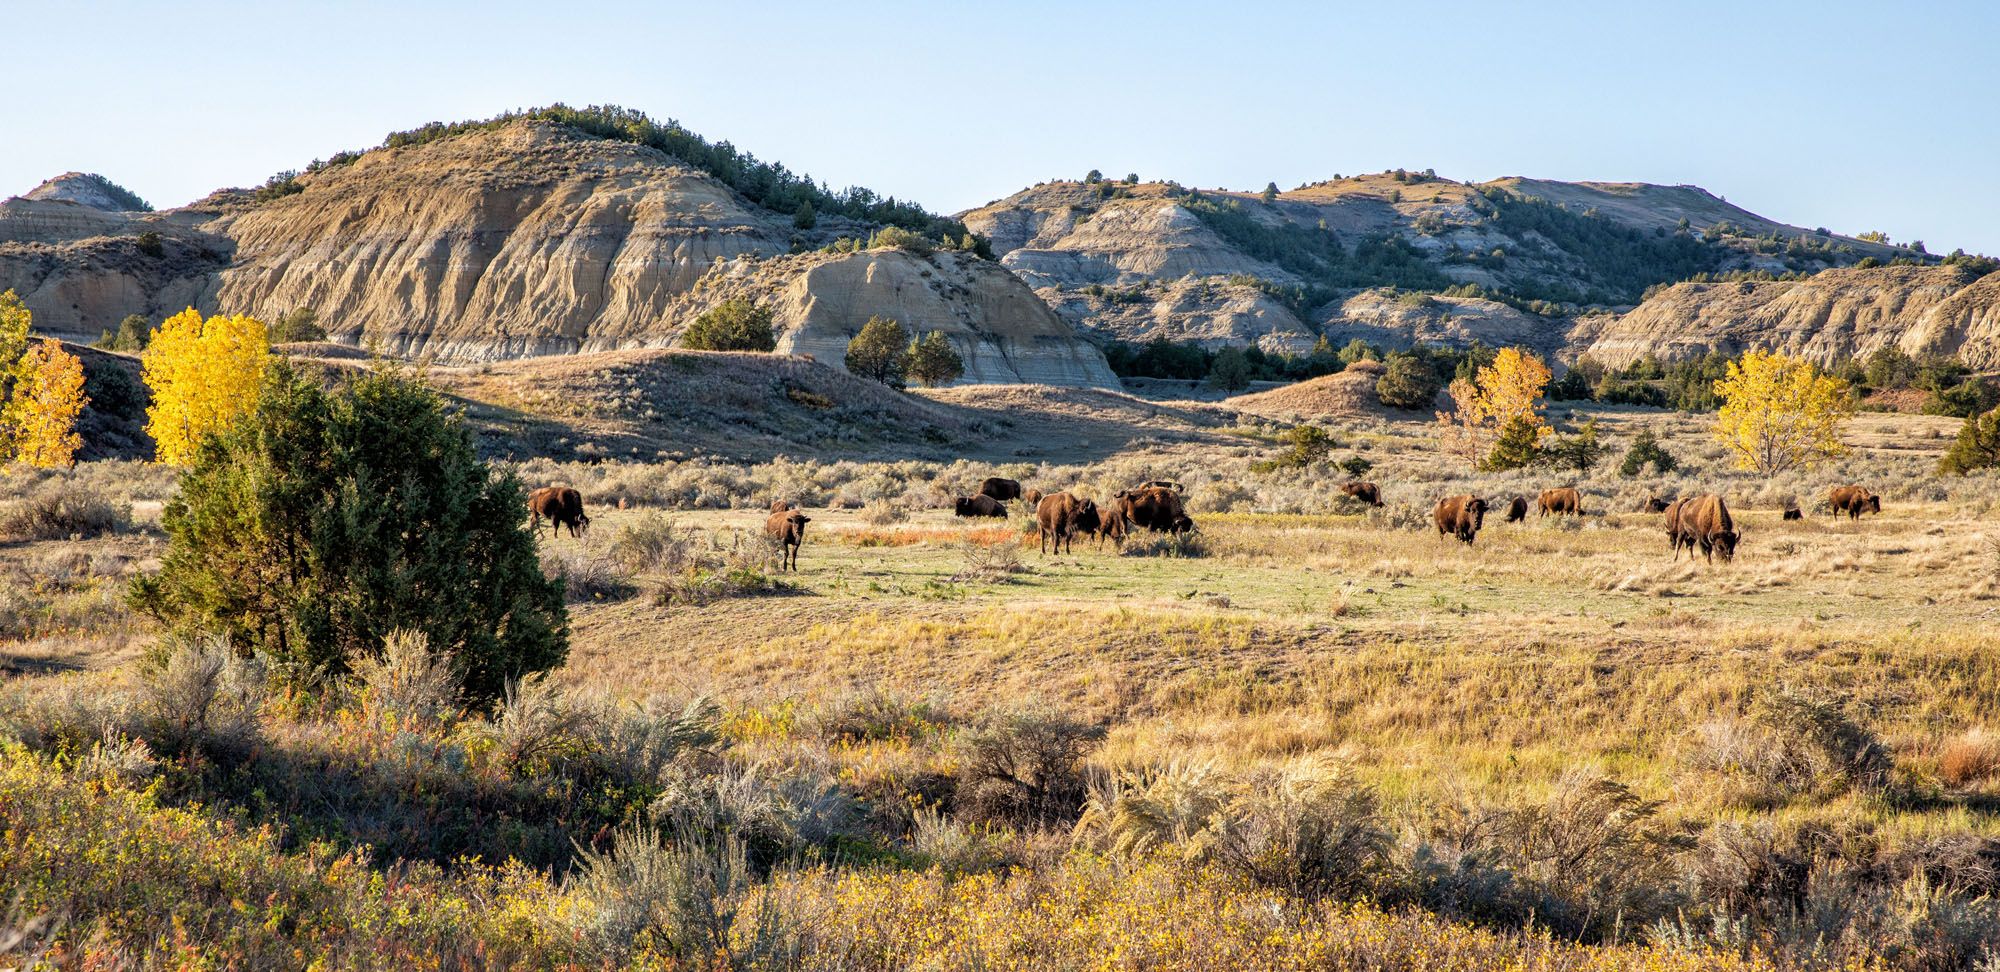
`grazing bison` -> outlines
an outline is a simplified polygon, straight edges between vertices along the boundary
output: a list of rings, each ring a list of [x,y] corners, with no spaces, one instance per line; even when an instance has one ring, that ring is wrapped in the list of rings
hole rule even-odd
[[[1380,498],[1380,491],[1378,485],[1373,482],[1357,481],[1343,484],[1340,489],[1347,496],[1362,501],[1373,507],[1380,507],[1384,505]]]
[[[1564,487],[1544,490],[1537,496],[1538,516],[1561,515],[1582,515],[1581,496],[1577,489]]]
[[[571,487],[550,486],[533,490],[528,499],[528,507],[531,514],[531,530],[538,532],[542,520],[546,517],[551,523],[552,536],[557,535],[562,527],[567,526],[573,539],[588,530],[590,520],[585,512],[580,493]]]
[[[1835,488],[1830,492],[1827,503],[1834,514],[1846,513],[1851,520],[1857,519],[1864,513],[1875,513],[1879,515],[1881,511],[1879,496],[1857,485],[1849,485]]]
[[[1094,545],[1101,547],[1103,540],[1111,540],[1115,549],[1122,549],[1122,545],[1127,534],[1127,521],[1124,513],[1118,504],[1114,503],[1108,508],[1100,512],[1100,524],[1094,540]]]
[[[797,555],[802,544],[805,527],[811,520],[801,511],[794,509],[773,512],[767,518],[764,529],[767,536],[781,544],[781,569],[797,570]]]
[[[1456,495],[1439,500],[1434,510],[1434,520],[1441,536],[1453,536],[1467,544],[1473,543],[1476,534],[1482,528],[1487,506],[1485,499],[1470,495]]]
[[[1005,517],[1007,513],[1005,506],[1000,502],[985,494],[971,497],[958,497],[955,501],[955,515],[961,517]]]
[[[1076,497],[1066,492],[1058,492],[1044,497],[1037,507],[1037,528],[1043,555],[1048,553],[1052,541],[1057,554],[1064,553],[1067,546],[1072,549],[1075,533],[1098,529],[1102,525],[1094,501]]]
[[[1665,512],[1671,504],[1669,500],[1656,496],[1648,498],[1641,506],[1640,512],[1651,513]]]
[[[1688,498],[1677,498],[1663,508],[1663,521],[1674,557],[1677,561],[1679,551],[1683,545],[1693,546],[1682,533],[1680,521],[1680,511],[1688,502]]]
[[[1789,506],[1782,512],[1782,519],[1785,521],[1798,521],[1803,519],[1803,511],[1796,506]]]
[[[1178,482],[1161,480],[1152,480],[1141,484],[1140,488],[1163,488],[1170,489],[1177,493],[1185,494],[1185,487]]]
[[[1523,521],[1528,511],[1529,505],[1526,497],[1517,495],[1510,501],[1504,520],[1508,523],[1514,523]]]
[[[1184,533],[1194,530],[1194,523],[1186,514],[1181,494],[1166,487],[1143,486],[1136,489],[1122,491],[1115,495],[1114,504],[1128,527],[1135,526],[1155,532]]]
[[[1022,499],[1031,507],[1037,507],[1045,494],[1040,489],[1028,489],[1022,494]]]
[[[769,512],[774,513],[788,511],[793,509],[793,504],[786,500],[782,499],[774,499],[769,506]]]
[[[1734,527],[1733,520],[1722,498],[1715,494],[1705,494],[1677,502],[1669,513],[1674,519],[1673,538],[1676,560],[1680,545],[1688,546],[1691,556],[1695,546],[1699,546],[1708,562],[1712,563],[1715,555],[1719,553],[1725,562],[1731,561],[1740,537]]]
[[[983,481],[978,494],[987,496],[997,501],[1003,502],[1020,498],[1023,491],[1020,483],[1015,480],[996,477],[992,477]]]

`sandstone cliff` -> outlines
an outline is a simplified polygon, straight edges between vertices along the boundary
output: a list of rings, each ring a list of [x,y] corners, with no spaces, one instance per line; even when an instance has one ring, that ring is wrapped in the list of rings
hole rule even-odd
[[[721,263],[668,309],[667,318],[684,323],[731,297],[754,296],[773,309],[781,353],[802,354],[837,366],[844,360],[846,345],[873,314],[895,319],[915,334],[941,331],[965,360],[965,381],[1114,386],[1118,383],[1098,350],[1076,338],[1075,332],[1017,279],[991,262],[962,253],[944,252],[922,255],[895,249],[878,249],[853,253],[816,252],[765,259],[746,257]],[[671,333],[640,334],[608,330],[586,341],[586,349],[649,343],[659,347],[679,339],[679,327]]]
[[[668,345],[707,303],[689,293],[718,267],[770,267],[731,283],[730,292],[781,302],[786,345],[838,363],[834,336],[878,314],[949,333],[967,359],[969,380],[1113,383],[1101,354],[1046,308],[1022,282],[990,262],[945,253],[925,262],[899,253],[771,259],[845,235],[866,236],[872,226],[829,217],[808,234],[794,229],[791,217],[755,206],[716,178],[649,147],[587,136],[560,125],[525,120],[428,142],[372,151],[261,192],[225,191],[181,210],[155,214],[113,213],[72,200],[17,198],[0,206],[0,287],[19,290],[45,330],[88,339],[132,312],[157,318],[190,305],[272,318],[299,307],[313,308],[337,341],[455,362]]]
[[[1829,270],[1802,280],[1685,283],[1666,288],[1626,314],[1604,324],[1579,350],[1608,365],[1621,366],[1649,354],[1668,362],[1697,356],[1712,349],[1732,353],[1754,347],[1782,350],[1825,363],[1894,346],[1912,354],[1958,355],[1974,369],[2000,368],[2000,274],[1981,275],[1963,266],[1885,266]]]

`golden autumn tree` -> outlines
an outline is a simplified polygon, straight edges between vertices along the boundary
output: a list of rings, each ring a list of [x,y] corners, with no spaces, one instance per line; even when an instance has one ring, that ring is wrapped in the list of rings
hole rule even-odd
[[[187,465],[203,438],[222,430],[253,407],[270,360],[270,347],[265,324],[247,315],[215,315],[206,318],[191,308],[164,321],[154,332],[141,358],[144,380],[152,395],[146,430],[156,443],[156,462]]]
[[[1714,382],[1714,391],[1723,399],[1714,432],[1736,456],[1736,467],[1769,475],[1816,464],[1847,452],[1838,435],[1840,424],[1853,414],[1853,405],[1846,382],[1822,373],[1807,360],[1754,349],[1737,362],[1730,363],[1725,377]]]
[[[85,376],[80,359],[64,350],[58,341],[46,338],[26,350],[16,366],[10,394],[4,408],[0,408],[0,428],[6,457],[13,461],[44,468],[66,468],[73,465],[75,454],[83,443],[74,426],[89,398],[84,394]]]
[[[1440,441],[1445,450],[1476,464],[1487,456],[1489,445],[1498,430],[1526,430],[1538,439],[1547,429],[1541,412],[1544,393],[1551,377],[1550,369],[1536,355],[1511,347],[1500,350],[1490,365],[1480,368],[1473,379],[1456,379],[1449,387],[1457,410],[1436,413]]]
[[[32,314],[13,289],[0,292],[0,401],[4,401],[17,363],[28,347]]]

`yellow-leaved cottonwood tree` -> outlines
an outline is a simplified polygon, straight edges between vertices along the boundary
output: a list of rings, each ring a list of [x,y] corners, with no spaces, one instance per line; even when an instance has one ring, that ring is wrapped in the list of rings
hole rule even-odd
[[[81,361],[53,339],[45,339],[31,346],[22,356],[14,371],[11,392],[4,407],[0,409],[0,431],[4,431],[4,453],[13,461],[44,468],[65,468],[74,465],[75,455],[83,441],[75,430],[76,420],[89,401],[84,392],[85,376]]]
[[[1738,362],[1730,362],[1726,376],[1714,383],[1715,392],[1723,399],[1714,431],[1736,457],[1736,467],[1769,476],[1846,454],[1838,435],[1840,424],[1852,415],[1853,406],[1847,383],[1821,372],[1808,361],[1775,352],[1751,350]]]
[[[261,321],[246,315],[216,315],[205,318],[191,307],[163,322],[154,332],[141,358],[144,380],[152,395],[146,430],[156,443],[156,462],[186,466],[205,437],[223,429],[253,408],[271,357],[267,329]]]
[[[1506,428],[1510,423],[1524,422],[1538,430],[1546,430],[1541,412],[1544,392],[1552,375],[1550,369],[1537,356],[1510,346],[1499,351],[1490,365],[1480,368],[1474,379],[1456,379],[1449,386],[1457,411],[1436,413],[1440,439],[1446,451],[1461,455],[1476,464],[1485,458],[1492,430]]]

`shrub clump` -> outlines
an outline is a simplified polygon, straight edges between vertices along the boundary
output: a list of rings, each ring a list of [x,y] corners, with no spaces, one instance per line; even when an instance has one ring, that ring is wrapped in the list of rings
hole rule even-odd
[[[91,538],[128,529],[130,524],[130,508],[128,504],[115,503],[100,492],[59,477],[27,497],[0,509],[0,538],[17,541],[38,541]]]
[[[465,693],[473,703],[496,698],[505,680],[558,665],[566,655],[568,627],[562,582],[544,576],[524,520],[524,494],[514,474],[494,470],[478,458],[469,432],[436,391],[388,370],[365,374],[329,392],[316,379],[282,366],[273,368],[250,415],[202,444],[161,520],[170,540],[160,573],[134,581],[133,603],[176,632],[217,631],[244,649],[268,653],[295,674],[340,673],[398,629],[422,633],[432,651],[449,652],[463,667]]]
[[[691,350],[770,352],[776,348],[773,311],[746,298],[732,298],[698,316],[688,327],[682,338],[682,345]]]

